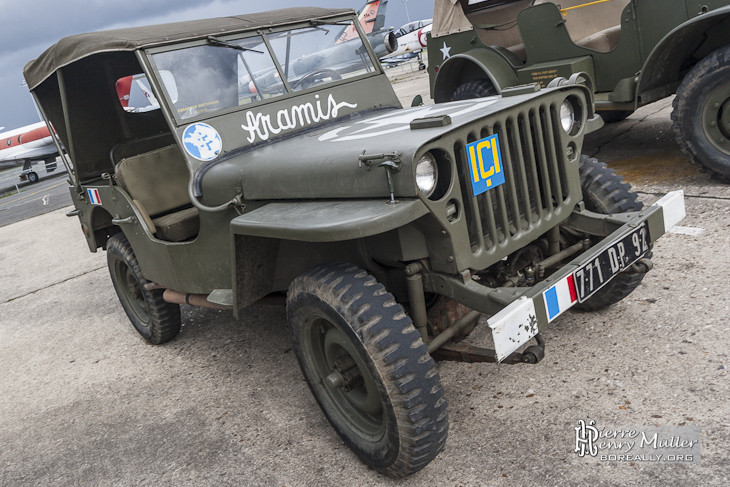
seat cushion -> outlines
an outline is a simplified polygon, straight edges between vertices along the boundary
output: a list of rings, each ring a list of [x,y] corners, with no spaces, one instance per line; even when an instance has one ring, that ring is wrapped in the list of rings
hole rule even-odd
[[[182,207],[191,205],[188,191],[189,171],[178,145],[170,146],[124,159],[117,165],[115,177],[119,185],[135,200],[139,201],[151,216],[161,215]]]
[[[194,207],[168,214],[154,219],[153,222],[157,232],[157,237],[163,240],[175,242],[179,242],[187,240],[194,237],[198,234],[200,225],[199,218],[198,209]]]

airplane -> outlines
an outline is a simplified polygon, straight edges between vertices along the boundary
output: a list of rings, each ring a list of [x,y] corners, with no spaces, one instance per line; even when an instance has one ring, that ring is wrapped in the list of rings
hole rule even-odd
[[[414,52],[409,52],[402,55],[391,57],[384,58],[380,60],[382,65],[385,67],[392,67],[419,57],[419,54]]]
[[[358,14],[358,18],[362,28],[366,35],[382,30],[384,27],[385,16],[388,0],[368,0],[365,5]],[[358,37],[355,25],[353,23],[344,29],[338,38],[336,44]],[[382,5],[382,10],[379,9]]]
[[[39,175],[31,168],[34,162],[43,161],[47,172],[53,172],[57,167],[56,160],[58,152],[51,135],[45,122],[39,122],[6,132],[0,133],[0,162],[23,162],[23,170],[19,179],[36,183],[39,179]]]
[[[416,21],[406,24],[394,32],[397,39],[398,45],[397,49],[381,58],[381,62],[390,63],[389,59],[395,58],[412,53],[417,53],[419,61],[419,70],[425,69],[426,67],[422,60],[421,56],[422,50],[426,47],[427,39],[427,35],[432,29],[432,19],[427,19]]]
[[[427,26],[432,24],[433,19],[426,19],[422,20],[410,22],[402,26],[397,30],[394,31],[395,36],[398,38],[417,30],[421,29]]]

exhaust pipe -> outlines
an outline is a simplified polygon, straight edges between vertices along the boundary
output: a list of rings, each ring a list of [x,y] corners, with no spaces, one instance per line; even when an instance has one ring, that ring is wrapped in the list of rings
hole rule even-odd
[[[223,310],[228,309],[213,303],[207,300],[208,295],[202,294],[186,294],[167,288],[163,294],[163,300],[169,303],[176,304],[186,304],[194,306]]]

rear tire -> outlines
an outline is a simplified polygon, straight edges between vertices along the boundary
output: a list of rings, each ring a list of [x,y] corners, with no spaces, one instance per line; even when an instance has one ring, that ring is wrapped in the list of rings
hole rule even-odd
[[[303,374],[315,398],[331,425],[343,440],[364,463],[389,476],[404,477],[425,467],[444,447],[448,431],[447,405],[437,369],[424,344],[402,307],[384,287],[365,271],[349,264],[340,263],[319,265],[296,278],[290,286],[287,301],[287,312],[295,350]]]
[[[673,104],[672,120],[675,139],[692,163],[730,183],[730,45],[715,51],[696,64],[686,76],[678,88]]]
[[[452,96],[452,101],[456,101],[472,99],[497,95],[497,91],[491,82],[486,79],[478,79],[463,83],[456,89]]]
[[[37,173],[33,171],[30,171],[27,175],[28,181],[31,183],[35,183],[39,181],[39,177]]]
[[[631,186],[604,163],[584,155],[580,158],[579,169],[584,204],[587,210],[597,213],[609,214],[639,211],[643,208],[643,204],[639,201],[636,193],[631,190]],[[575,309],[586,311],[592,311],[602,309],[618,302],[626,297],[637,288],[646,274],[624,271],[617,275],[607,284],[586,301],[575,305]],[[651,258],[651,250],[644,257]]]
[[[144,278],[134,252],[126,237],[123,233],[118,233],[109,238],[107,245],[107,262],[113,284],[123,308],[136,330],[151,344],[162,344],[172,339],[179,333],[181,326],[181,318],[179,305],[165,302],[162,296],[164,291],[160,289],[149,291],[143,287],[150,281]]]

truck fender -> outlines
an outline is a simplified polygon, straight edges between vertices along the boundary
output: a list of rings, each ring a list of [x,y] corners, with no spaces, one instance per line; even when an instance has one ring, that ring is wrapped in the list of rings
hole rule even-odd
[[[705,37],[712,40],[712,45],[702,46],[702,51],[708,54],[718,48],[730,43],[730,31],[722,26],[727,26],[730,19],[730,6],[726,6],[696,17],[678,26],[667,34],[653,49],[645,62],[637,83],[637,95],[638,105],[644,105],[674,93],[682,78],[682,71],[691,67],[686,64],[687,59],[700,47],[696,41]]]
[[[511,86],[519,85],[516,73],[508,61],[501,55],[494,50],[487,48],[479,48],[452,56],[441,65],[434,83],[433,97],[436,103],[451,101],[453,93],[462,84],[469,81],[486,78],[490,80],[497,92],[501,93],[502,89]]]

